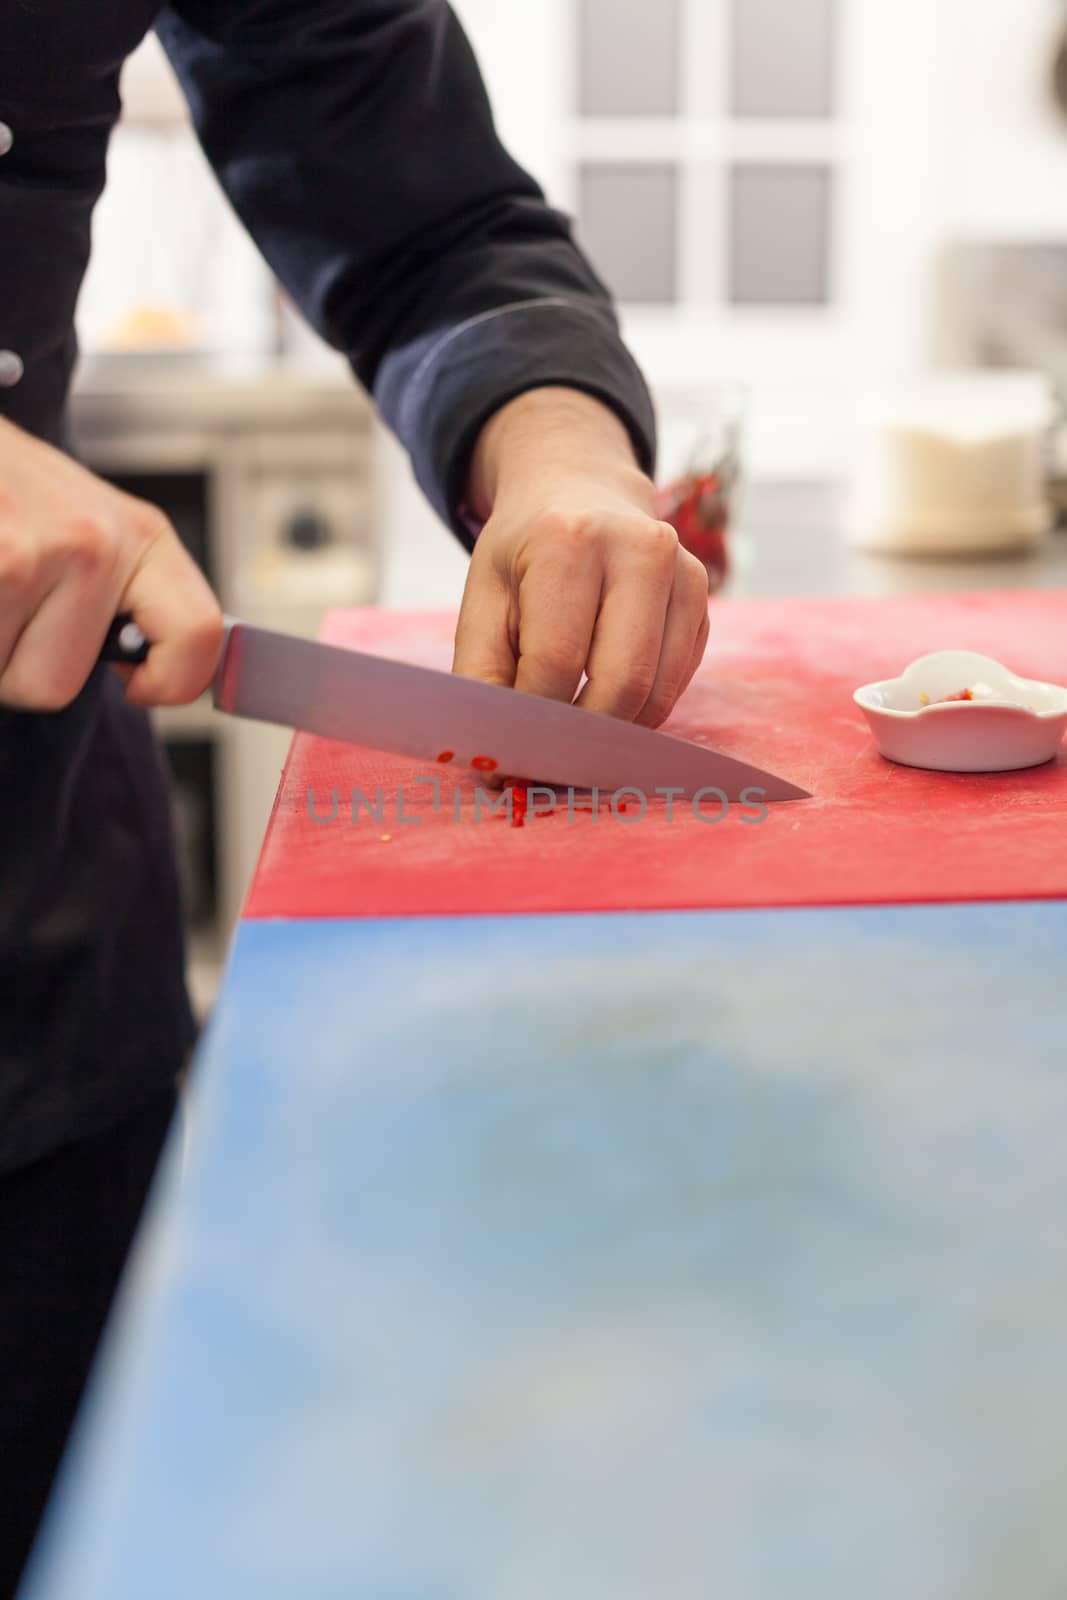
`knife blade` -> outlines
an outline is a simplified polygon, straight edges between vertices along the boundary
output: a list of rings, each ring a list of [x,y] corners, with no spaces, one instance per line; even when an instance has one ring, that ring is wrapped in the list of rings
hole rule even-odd
[[[298,638],[229,619],[214,691],[215,707],[229,713],[431,761],[447,751],[458,764],[492,763],[496,771],[516,779],[602,790],[676,788],[691,796],[702,788],[719,789],[731,800],[740,800],[744,791],[760,790],[759,799],[807,798],[806,791],[773,774],[697,744],[568,705],[424,667]]]
[[[659,788],[690,798],[705,789],[748,804],[810,797],[804,789],[760,768],[692,742],[573,706],[431,669],[289,635],[227,618],[222,652],[213,687],[214,705],[226,713],[435,763],[446,755],[456,765],[547,785],[615,792],[632,788],[651,798]],[[104,658],[130,661],[136,642],[128,618],[119,618],[111,631]]]

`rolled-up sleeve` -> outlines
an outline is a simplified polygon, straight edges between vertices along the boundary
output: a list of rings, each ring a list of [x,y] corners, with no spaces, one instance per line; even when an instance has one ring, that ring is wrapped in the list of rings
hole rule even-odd
[[[158,32],[186,93],[199,138],[229,198],[279,280],[318,333],[341,351],[410,455],[417,480],[443,519],[469,541],[459,510],[470,455],[482,425],[500,406],[531,388],[558,384],[582,390],[608,404],[625,423],[642,466],[654,469],[654,412],[643,377],[622,340],[609,293],[572,237],[571,225],[500,144],[477,63],[457,19],[442,0],[179,0],[158,18]]]

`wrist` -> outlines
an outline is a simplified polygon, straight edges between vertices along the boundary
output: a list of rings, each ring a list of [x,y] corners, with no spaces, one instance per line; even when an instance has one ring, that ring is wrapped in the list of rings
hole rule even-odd
[[[608,406],[581,391],[559,387],[546,387],[527,391],[498,410],[483,427],[473,453],[468,481],[467,504],[475,517],[484,520],[508,495],[528,492],[530,482],[551,478],[554,484],[597,482],[600,493],[654,512],[655,488],[639,465],[629,433],[619,417]]]

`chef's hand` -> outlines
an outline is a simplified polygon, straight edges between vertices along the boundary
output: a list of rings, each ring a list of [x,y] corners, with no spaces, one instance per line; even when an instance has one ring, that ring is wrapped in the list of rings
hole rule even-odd
[[[708,635],[708,579],[703,564],[681,547],[673,527],[657,519],[653,484],[639,469],[627,432],[612,411],[575,390],[546,388],[528,392],[498,411],[481,433],[472,462],[469,502],[474,514],[488,518],[475,544],[457,630],[454,672],[569,703],[586,675],[577,703],[588,709],[654,727],[667,717],[700,665]]]
[[[189,702],[210,683],[221,647],[221,615],[210,588],[161,511],[110,486],[56,450],[0,418],[0,704],[21,709],[56,710],[73,701],[93,669],[112,620],[120,612],[130,612],[153,645],[145,664],[125,669],[128,699],[143,705]]]

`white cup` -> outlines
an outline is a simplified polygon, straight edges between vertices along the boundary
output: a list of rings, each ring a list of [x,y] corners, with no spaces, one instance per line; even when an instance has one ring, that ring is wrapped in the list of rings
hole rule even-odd
[[[850,542],[863,548],[908,554],[969,554],[1026,548],[1039,542],[1054,522],[1048,487],[1050,441],[1058,413],[1051,385],[1042,374],[1025,372],[968,372],[925,377],[869,397],[861,409],[851,484],[846,500],[844,530]]]

